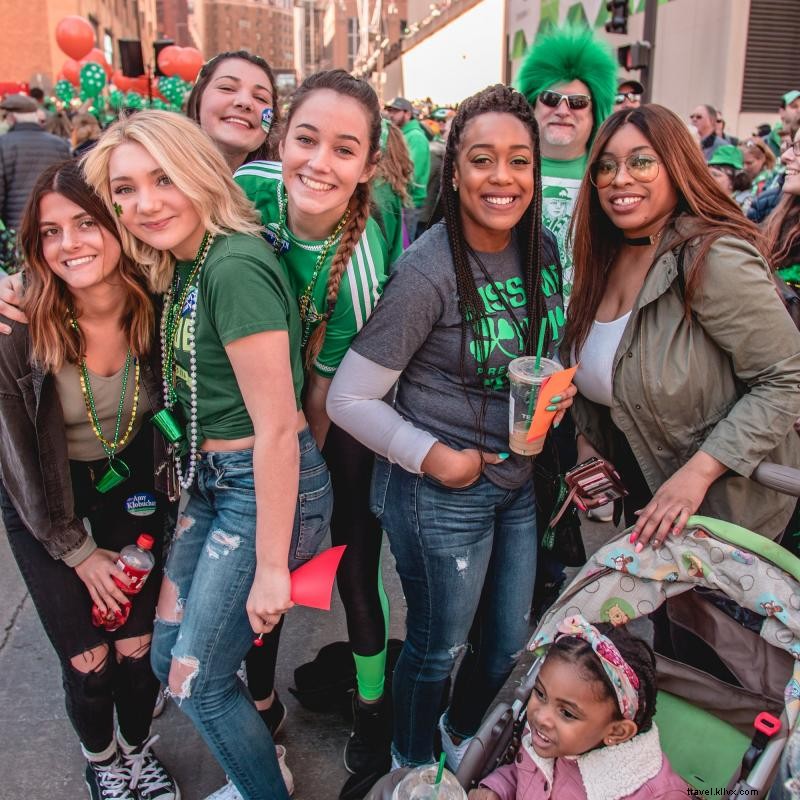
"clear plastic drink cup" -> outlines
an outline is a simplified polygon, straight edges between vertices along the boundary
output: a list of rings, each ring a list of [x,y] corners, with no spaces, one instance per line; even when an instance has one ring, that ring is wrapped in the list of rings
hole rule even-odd
[[[510,362],[508,373],[510,387],[509,406],[509,446],[512,451],[523,456],[532,456],[540,453],[543,447],[546,434],[529,442],[527,438],[542,385],[547,378],[563,368],[555,361],[541,357],[538,370],[536,368],[536,358],[532,356],[523,356]]]
[[[410,771],[395,788],[391,800],[467,800],[467,795],[453,774],[445,769],[437,792],[435,783],[439,765],[430,765],[416,768]]]

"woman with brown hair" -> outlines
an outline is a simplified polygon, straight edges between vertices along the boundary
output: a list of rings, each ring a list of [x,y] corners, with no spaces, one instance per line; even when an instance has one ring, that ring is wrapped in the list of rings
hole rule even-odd
[[[85,181],[77,162],[69,161],[46,169],[33,188],[21,229],[28,281],[23,306],[31,325],[13,324],[10,336],[0,338],[0,505],[10,546],[46,632],[60,660],[68,713],[87,761],[85,779],[91,800],[178,800],[181,792],[151,750],[150,725],[159,686],[148,661],[162,568],[161,553],[170,503],[153,474],[162,473],[167,455],[144,418],[160,407],[154,305],[138,266],[122,253],[120,238],[109,212]],[[124,590],[131,584],[118,565],[118,550],[135,542],[142,530],[153,536],[154,571],[131,603]]]
[[[658,548],[670,532],[678,535],[695,512],[725,519],[775,539],[783,530],[796,502],[747,480],[762,459],[794,466],[800,465],[800,442],[791,428],[800,411],[800,337],[776,293],[757,227],[742,218],[735,202],[715,184],[682,121],[669,110],[654,104],[612,115],[601,128],[591,152],[589,174],[581,186],[573,221],[575,280],[563,353],[580,364],[575,380],[579,390],[574,409],[580,460],[598,454],[614,463],[631,493],[626,500],[626,519],[636,524],[630,540],[638,552],[648,541]]]
[[[792,141],[784,150],[781,156],[781,161],[785,169],[785,178],[780,202],[768,219],[765,234],[771,264],[781,278],[795,285],[800,284],[800,130]]]
[[[413,174],[413,167],[405,140],[400,129],[385,118],[381,122],[381,156],[372,185],[373,198],[377,211],[376,219],[380,224],[388,245],[388,264],[392,265],[403,252],[403,209],[410,201],[408,186]]]

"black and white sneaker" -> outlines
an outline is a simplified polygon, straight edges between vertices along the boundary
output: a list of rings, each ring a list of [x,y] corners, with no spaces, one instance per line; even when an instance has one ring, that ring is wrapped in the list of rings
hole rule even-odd
[[[130,772],[122,761],[119,756],[115,757],[107,762],[88,762],[86,767],[85,780],[90,800],[137,800],[136,795],[130,790]]]
[[[123,749],[121,756],[124,766],[128,773],[130,788],[138,800],[180,800],[181,794],[176,782],[152,751],[152,746],[159,736],[155,734],[139,747],[128,753]]]

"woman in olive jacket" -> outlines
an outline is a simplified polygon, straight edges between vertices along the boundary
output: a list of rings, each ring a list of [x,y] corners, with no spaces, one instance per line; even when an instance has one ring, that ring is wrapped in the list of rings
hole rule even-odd
[[[659,105],[612,114],[598,133],[590,158],[589,172],[580,190],[573,222],[575,278],[566,335],[565,356],[581,363],[574,379],[579,391],[574,407],[580,461],[597,453],[615,463],[631,493],[625,508],[628,523],[636,522],[631,538],[638,551],[650,541],[657,548],[671,531],[679,535],[691,514],[700,513],[727,520],[774,539],[784,530],[796,500],[761,487],[748,479],[761,460],[800,466],[800,441],[792,426],[800,414],[800,336],[778,297],[762,252],[759,232],[713,182],[687,129],[677,116]]]

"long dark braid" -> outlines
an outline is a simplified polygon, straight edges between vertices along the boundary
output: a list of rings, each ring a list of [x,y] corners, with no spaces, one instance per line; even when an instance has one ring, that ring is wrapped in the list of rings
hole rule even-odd
[[[454,169],[466,126],[474,117],[487,113],[508,113],[520,120],[530,131],[533,151],[534,193],[532,201],[515,228],[522,256],[521,270],[527,295],[527,312],[529,325],[524,345],[524,352],[531,355],[535,350],[539,327],[547,313],[541,285],[542,275],[542,207],[539,134],[537,122],[525,97],[517,91],[502,84],[495,84],[470,97],[461,104],[452,123],[443,160],[440,208],[445,221],[455,270],[462,326],[460,365],[462,383],[466,391],[465,375],[468,325],[472,330],[480,370],[483,357],[483,348],[477,349],[481,342],[483,320],[487,315],[475,282],[462,226],[459,194],[453,189]],[[481,409],[475,414],[481,447],[485,438],[485,419],[489,392],[484,387]],[[545,353],[553,337],[548,325],[545,341]]]

